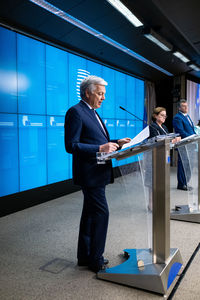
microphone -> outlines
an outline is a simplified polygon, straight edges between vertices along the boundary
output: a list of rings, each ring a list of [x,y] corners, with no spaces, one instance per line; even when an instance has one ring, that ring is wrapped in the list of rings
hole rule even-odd
[[[140,118],[127,110],[121,106],[119,106],[119,108],[125,111],[133,116],[139,120],[143,122],[148,126],[152,128],[154,129],[152,130],[157,130],[158,136],[160,134],[158,130],[150,124],[148,124],[148,122]]]
[[[125,111],[133,116],[139,120],[150,126],[152,126],[148,124],[147,121],[144,120],[135,115],[127,110],[121,106],[119,106],[119,108]]]
[[[139,120],[143,122],[148,126],[151,128],[153,128],[154,132],[156,130],[158,134],[158,135],[153,137],[150,139],[148,140],[157,141],[158,138],[159,140],[159,136],[161,137],[168,136],[172,138],[176,138],[175,137],[180,135],[178,134],[171,133],[164,135],[160,135],[159,131],[153,126],[150,124],[148,124],[148,122],[140,118],[127,110],[121,106],[119,106],[119,108],[125,111],[133,116]]]

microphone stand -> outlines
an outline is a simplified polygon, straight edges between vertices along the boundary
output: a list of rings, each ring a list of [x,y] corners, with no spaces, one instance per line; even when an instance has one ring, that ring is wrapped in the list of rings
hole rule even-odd
[[[130,112],[121,106],[119,106],[119,108],[127,112],[128,113],[130,114],[136,118],[141,121],[144,122],[146,124],[149,125],[147,122],[148,122],[142,119],[140,119],[139,117]],[[150,125],[150,126],[152,126]]]
[[[161,139],[161,137],[169,136],[171,138],[175,138],[175,137],[180,135],[178,134],[173,133],[165,135],[160,135],[158,131],[158,136],[156,136],[148,140],[155,141],[156,141],[159,139],[159,135]],[[147,123],[147,121],[141,119],[137,116],[127,110],[121,106],[119,106],[119,108],[125,111],[133,116],[139,120],[143,122],[148,126],[153,128],[155,131],[155,129],[152,125]]]

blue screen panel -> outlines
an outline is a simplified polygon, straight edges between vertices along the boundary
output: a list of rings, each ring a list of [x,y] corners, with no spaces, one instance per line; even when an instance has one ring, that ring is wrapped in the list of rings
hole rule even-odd
[[[116,135],[117,139],[121,139],[127,137],[127,120],[116,120]],[[118,161],[118,166],[123,165],[127,163],[127,161],[128,160],[124,159],[120,161]]]
[[[120,72],[116,71],[115,72],[115,102],[116,118],[122,119],[126,119],[126,112],[120,109],[119,106],[121,106],[125,108],[127,108],[126,88],[126,75]]]
[[[141,131],[143,130],[143,122],[141,121],[135,121],[135,135],[136,135]]]
[[[19,149],[20,171],[20,191],[38,187],[47,184],[47,174],[46,151],[46,117],[44,116],[23,115],[19,115]]]
[[[113,119],[107,119],[103,118],[103,120],[109,133],[110,137],[110,139],[116,139],[115,124],[115,120]]]
[[[0,27],[0,112],[17,113],[17,83],[16,62],[16,33],[6,29]]]
[[[96,63],[89,60],[86,60],[87,64],[87,71],[91,74],[89,75],[94,75],[100,77],[102,77],[102,65]]]
[[[1,141],[2,146],[0,151],[1,157],[0,171],[3,179],[1,183],[1,194],[5,195],[37,187],[72,177],[72,156],[65,152],[64,143],[63,118],[68,108],[80,101],[80,93],[79,88],[81,80],[90,74],[100,76],[108,82],[106,89],[106,98],[98,112],[103,118],[110,134],[111,139],[122,138],[126,136],[132,137],[141,131],[143,127],[143,122],[136,120],[125,112],[119,109],[120,104],[142,119],[144,111],[144,82],[138,79],[64,51],[0,27],[0,112],[3,112],[0,119]],[[127,163],[130,159],[119,162],[114,160],[114,166]],[[14,113],[19,113],[18,118]]]
[[[131,139],[135,137],[136,135],[136,122],[133,120],[129,120],[131,119],[127,120],[127,137],[131,138]]]
[[[19,113],[32,114],[46,114],[45,89],[45,45],[42,43],[27,37],[17,34],[17,44],[18,48],[17,55],[18,79],[18,107]]]
[[[133,120],[127,120],[127,137],[131,138],[131,139],[135,137],[136,135],[136,122]],[[131,156],[133,157],[129,157],[126,161],[126,163],[132,163],[136,161],[137,160],[136,156]]]
[[[115,118],[115,71],[109,68],[103,66],[102,69],[102,76],[104,80],[108,82],[108,86],[106,86],[106,91],[105,100],[103,101],[102,108],[102,114],[104,118]]]
[[[72,172],[72,154],[69,154],[69,167],[70,165],[69,172],[69,179],[71,179],[73,175]]]
[[[3,196],[14,193],[19,192],[19,174],[18,165],[18,143],[17,120],[17,115],[11,114],[0,114],[0,158],[0,196]]]
[[[68,53],[64,51],[57,49],[57,48],[46,45],[46,86],[47,108],[47,115],[65,115],[68,105]]]
[[[51,117],[47,117],[47,136],[48,158],[48,184],[64,180],[69,179],[69,167],[69,154],[67,154],[65,150],[64,139],[64,117],[60,117],[50,116]]]
[[[137,106],[136,108],[136,106],[137,100],[135,96],[135,88],[136,80],[135,78],[128,75],[126,76],[127,82],[126,88],[127,94],[127,110],[132,113],[136,115]],[[135,117],[130,115],[131,114],[127,114],[127,118],[133,120],[135,119]]]
[[[69,107],[70,107],[78,103],[79,100],[81,100],[80,95],[79,89],[80,87],[80,83],[83,78],[87,77],[89,73],[88,72],[86,68],[86,61],[85,59],[70,53],[68,54],[69,58],[69,103]]]
[[[96,63],[89,60],[86,60],[87,64],[87,71],[88,71],[90,75],[94,75],[100,77],[102,77],[102,65]],[[104,104],[103,102],[101,106],[98,110],[98,112],[102,118],[103,115],[102,112],[102,107]]]
[[[126,137],[127,135],[126,129],[127,125],[127,120],[116,120],[116,135],[117,139],[120,139]]]
[[[144,81],[137,79],[135,79],[136,84],[135,87],[135,111],[137,115],[137,116],[143,120],[144,114]]]

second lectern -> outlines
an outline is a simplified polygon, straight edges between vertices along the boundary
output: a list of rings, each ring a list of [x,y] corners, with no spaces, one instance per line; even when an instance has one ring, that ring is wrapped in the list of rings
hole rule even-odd
[[[97,274],[97,278],[146,290],[152,291],[157,293],[164,294],[171,289],[182,266],[182,259],[178,248],[170,248],[170,139],[166,138],[155,142],[149,142],[131,147],[117,152],[113,154],[104,155],[101,160],[112,159],[122,160],[140,155],[138,164],[145,189],[148,194],[148,201],[146,209],[152,219],[152,233],[150,246],[147,248],[124,249],[124,256],[126,260],[120,265],[101,271]],[[132,163],[123,169],[127,171],[122,171],[123,181],[128,185],[129,191],[128,196],[137,201],[138,195],[134,192],[133,185],[134,187],[132,175],[135,171],[130,169],[136,164]]]

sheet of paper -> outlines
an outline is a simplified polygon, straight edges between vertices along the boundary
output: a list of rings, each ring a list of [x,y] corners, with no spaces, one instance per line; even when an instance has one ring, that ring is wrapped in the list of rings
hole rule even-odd
[[[122,147],[122,149],[124,149],[137,144],[141,142],[147,138],[148,138],[150,133],[149,130],[149,126],[146,127],[135,137],[128,143],[124,144]]]

